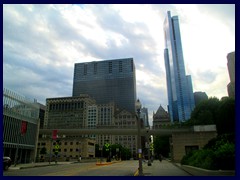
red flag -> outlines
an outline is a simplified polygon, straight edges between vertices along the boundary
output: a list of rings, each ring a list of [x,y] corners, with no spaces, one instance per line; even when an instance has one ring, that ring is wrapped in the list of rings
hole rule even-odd
[[[21,124],[21,134],[24,135],[26,133],[27,129],[27,121],[22,121]]]
[[[55,140],[57,139],[57,130],[53,130],[52,135],[52,139]]]

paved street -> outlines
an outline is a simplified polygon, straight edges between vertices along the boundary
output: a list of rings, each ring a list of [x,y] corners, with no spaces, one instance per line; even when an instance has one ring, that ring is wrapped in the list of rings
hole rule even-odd
[[[99,166],[96,165],[96,162],[81,163],[65,162],[59,162],[56,166],[54,162],[49,165],[46,161],[45,163],[27,164],[14,166],[10,167],[8,171],[4,171],[3,175],[6,176],[134,176],[138,176],[138,163],[137,159],[132,161],[128,161],[114,162],[112,164]],[[147,166],[147,162],[143,162],[143,170],[144,176],[189,176],[189,174],[170,162],[164,160],[161,162],[158,160],[154,160],[151,166]]]
[[[30,164],[26,165],[18,165],[18,166],[18,167],[10,167],[8,171],[4,171],[3,175],[6,176],[133,176],[137,169],[137,161],[121,161],[123,162],[118,162],[107,165],[98,166],[97,167],[96,162],[84,163],[63,163],[59,162],[57,166],[53,163],[49,167],[48,163],[44,163],[43,162],[41,167],[39,166],[41,163],[39,163],[37,167],[32,168],[33,165]],[[21,168],[19,166],[23,166],[22,167],[22,169],[18,169]]]

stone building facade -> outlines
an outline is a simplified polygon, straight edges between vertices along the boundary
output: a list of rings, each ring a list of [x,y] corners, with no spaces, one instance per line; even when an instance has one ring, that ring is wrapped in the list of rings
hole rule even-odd
[[[203,126],[194,126],[193,128],[193,132],[173,133],[171,138],[170,140],[171,160],[175,162],[181,162],[182,157],[191,151],[192,150],[202,149],[208,142],[208,141],[217,136],[216,127],[215,125],[205,125]]]

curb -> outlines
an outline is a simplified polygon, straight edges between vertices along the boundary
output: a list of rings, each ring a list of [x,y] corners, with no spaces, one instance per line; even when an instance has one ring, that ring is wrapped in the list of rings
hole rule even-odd
[[[110,165],[116,163],[120,163],[122,161],[116,161],[118,162],[113,161],[115,162],[110,162],[96,163],[97,167],[98,166]]]
[[[98,166],[110,165],[114,163],[112,162],[108,162],[110,163],[96,163],[97,167]]]
[[[139,174],[139,170],[136,170],[135,174],[134,172],[134,176],[138,176]]]
[[[236,175],[234,170],[209,170],[196,167],[186,165],[182,165],[181,168],[194,176],[234,176]]]

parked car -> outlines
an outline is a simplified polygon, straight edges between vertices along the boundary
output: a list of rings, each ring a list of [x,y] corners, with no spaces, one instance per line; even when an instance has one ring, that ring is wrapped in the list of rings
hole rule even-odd
[[[3,166],[4,170],[6,170],[11,166],[12,162],[11,158],[9,157],[3,157]]]

